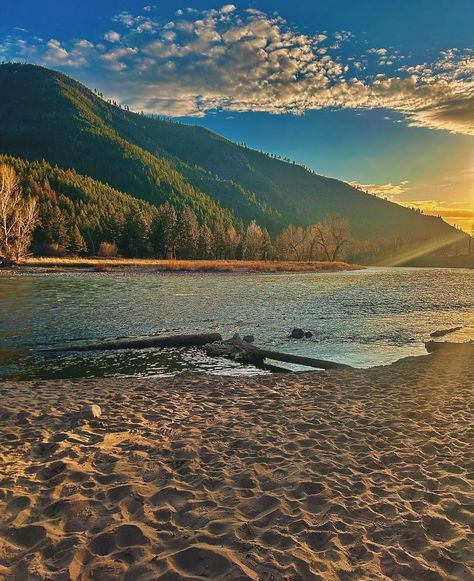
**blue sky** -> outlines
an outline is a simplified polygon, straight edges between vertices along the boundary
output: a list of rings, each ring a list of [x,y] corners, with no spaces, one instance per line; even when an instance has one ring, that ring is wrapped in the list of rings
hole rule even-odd
[[[205,126],[239,142],[302,162],[320,173],[352,181],[399,202],[417,205],[467,229],[474,220],[473,160],[474,110],[474,50],[474,3],[470,0],[374,0],[250,1],[229,3],[203,0],[143,2],[132,1],[4,0],[0,7],[0,53],[2,60],[18,60],[42,64],[65,72],[135,110],[165,114]]]

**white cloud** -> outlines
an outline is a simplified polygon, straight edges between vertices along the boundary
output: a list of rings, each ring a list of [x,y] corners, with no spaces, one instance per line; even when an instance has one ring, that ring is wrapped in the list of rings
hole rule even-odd
[[[115,31],[111,30],[104,34],[104,38],[110,42],[119,42],[121,38],[121,34]]]
[[[114,71],[121,71],[127,68],[127,64],[123,62],[123,58],[136,54],[137,50],[132,48],[126,47],[120,47],[104,54],[100,56],[100,60],[104,62],[106,67]]]
[[[85,39],[74,41],[67,50],[57,39],[49,39],[43,48],[43,54],[42,58],[45,64],[52,66],[60,66],[72,68],[81,68],[89,65],[89,59],[94,57],[95,47],[91,42]]]
[[[300,114],[310,110],[329,108],[364,109],[377,108],[399,113],[409,125],[465,133],[474,133],[474,51],[453,49],[442,52],[437,61],[400,66],[394,74],[389,66],[404,55],[386,48],[373,48],[345,59],[339,49],[342,43],[351,41],[352,35],[347,31],[338,31],[331,36],[327,31],[317,31],[313,34],[302,34],[277,15],[270,16],[254,8],[240,12],[232,3],[218,9],[198,10],[191,8],[177,11],[175,20],[168,22],[123,11],[112,19],[117,26],[105,34],[105,39],[117,43],[115,47],[94,45],[87,41],[61,41],[53,39],[24,46],[3,45],[2,54],[16,52],[22,57],[31,46],[35,62],[67,68],[91,66],[91,81],[95,83],[100,79],[102,88],[115,95],[123,95],[123,100],[136,109],[173,115],[188,114],[202,115],[213,109]],[[373,55],[378,62],[372,64],[385,68],[366,74],[367,54]]]
[[[227,4],[222,7],[220,11],[222,12],[220,13],[227,14],[233,12],[236,10],[236,6],[232,4]]]
[[[366,51],[370,54],[375,54],[381,56],[385,56],[387,53],[388,52],[386,48],[373,48]]]
[[[123,24],[124,25],[128,27],[134,26],[133,25],[135,21],[135,17],[130,14],[129,12],[123,11],[122,12],[112,18],[112,21]]]

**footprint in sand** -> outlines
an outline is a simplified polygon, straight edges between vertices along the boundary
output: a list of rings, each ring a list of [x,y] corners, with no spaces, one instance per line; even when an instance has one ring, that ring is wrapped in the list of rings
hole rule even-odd
[[[249,519],[259,519],[274,511],[280,504],[280,500],[274,496],[268,495],[264,495],[259,497],[254,497],[239,503],[238,508],[242,515]]]
[[[436,540],[448,540],[452,539],[455,535],[454,531],[453,526],[448,519],[442,517],[432,516],[424,516],[423,519],[423,525],[428,535]]]
[[[109,532],[98,534],[92,541],[91,544],[91,549],[93,553],[97,555],[104,556],[108,555],[114,552],[116,549],[115,539],[113,534]]]
[[[257,580],[257,576],[252,573],[248,568],[237,562],[227,554],[222,554],[216,551],[213,547],[205,546],[192,546],[177,553],[170,558],[171,564],[179,574],[195,579],[202,578],[222,579],[220,578]]]
[[[23,547],[30,549],[46,538],[46,530],[43,526],[37,525],[30,525],[11,529],[10,529],[7,534],[14,543]]]
[[[117,545],[121,547],[129,547],[143,545],[147,544],[150,542],[149,538],[145,536],[141,528],[136,525],[132,524],[125,524],[120,526],[115,530],[114,534]]]

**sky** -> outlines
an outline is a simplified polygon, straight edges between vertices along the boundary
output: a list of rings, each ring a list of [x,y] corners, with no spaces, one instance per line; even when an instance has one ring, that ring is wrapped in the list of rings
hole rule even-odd
[[[473,0],[272,0],[249,0],[230,3],[207,0],[144,0],[81,0],[2,0],[0,7],[0,60],[30,62],[63,71],[133,110],[159,114],[207,127],[235,141],[303,163],[321,174],[342,179],[397,202],[421,208],[469,231],[474,224],[474,6]]]

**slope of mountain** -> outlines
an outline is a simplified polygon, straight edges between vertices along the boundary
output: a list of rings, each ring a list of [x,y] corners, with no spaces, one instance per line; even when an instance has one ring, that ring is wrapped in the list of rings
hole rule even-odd
[[[144,142],[145,148],[139,143],[128,141],[123,135],[131,132],[140,119],[140,115],[125,111],[106,102],[79,83],[60,73],[32,65],[0,64],[0,85],[3,89],[0,95],[0,152],[32,160],[44,160],[64,168],[74,168],[78,173],[90,176],[119,190],[157,205],[168,200],[176,206],[187,205],[193,209],[200,219],[214,220],[217,215],[226,214],[217,200],[197,189],[162,155],[154,155],[152,144]],[[234,186],[236,195],[228,194],[235,202],[234,206],[239,209],[249,206],[248,217],[259,217],[263,212],[241,188]],[[188,172],[196,174],[196,181],[213,181],[207,172],[189,167]],[[225,184],[215,190],[226,192],[232,184]],[[215,182],[223,181],[214,177]]]
[[[40,215],[43,219],[35,233],[34,247],[41,250],[41,245],[51,243],[49,235],[58,238],[70,238],[75,226],[79,229],[79,235],[84,237],[84,242],[94,254],[98,249],[100,242],[114,240],[119,243],[121,235],[129,217],[140,215],[144,223],[150,224],[157,213],[156,207],[147,202],[123,193],[89,177],[83,176],[71,169],[65,170],[57,167],[53,167],[44,161],[29,161],[0,154],[0,165],[5,164],[13,167],[20,179],[23,192],[29,196],[36,195],[39,200]]]
[[[302,167],[236,144],[203,128],[148,117],[127,111],[105,101],[84,86],[61,73],[33,65],[5,64],[0,66],[0,152],[32,160],[44,160],[63,168],[71,168],[133,196],[157,205],[168,199],[176,206],[185,204],[193,208],[200,219],[210,220],[229,211],[235,216],[247,222],[254,218],[274,234],[289,223],[308,224],[323,218],[330,213],[338,213],[350,218],[353,235],[359,239],[374,240],[378,238],[396,236],[410,240],[452,236],[455,230],[438,218],[425,216],[393,203],[365,194],[343,182],[317,175]]]

